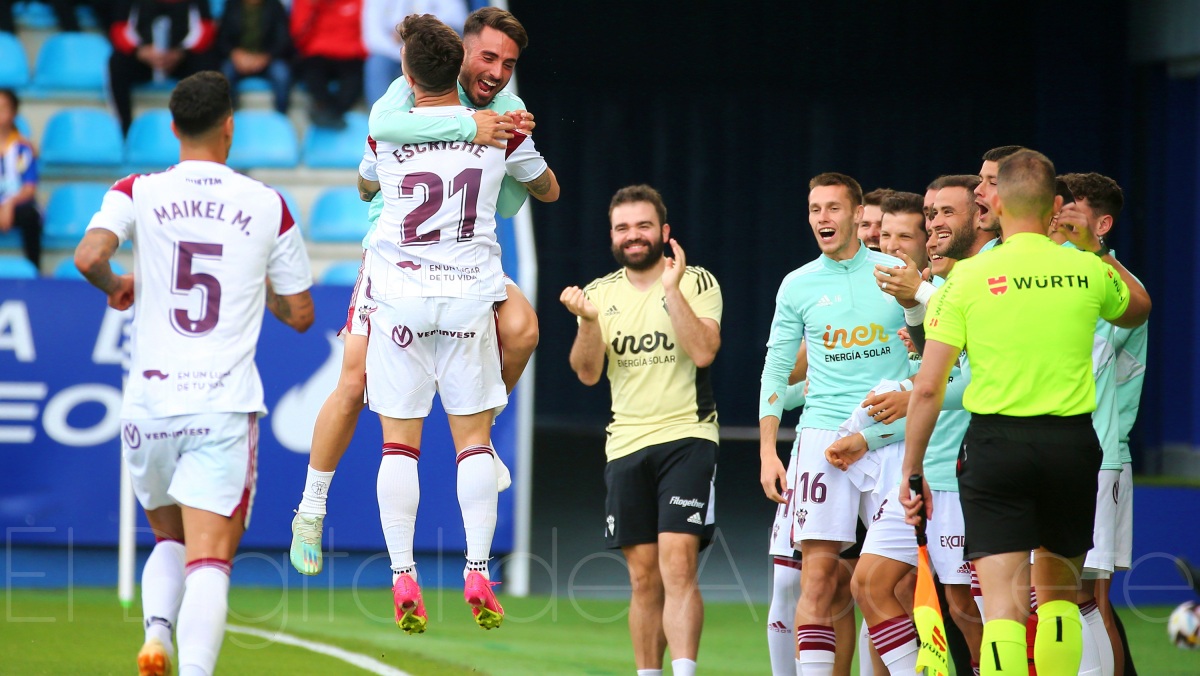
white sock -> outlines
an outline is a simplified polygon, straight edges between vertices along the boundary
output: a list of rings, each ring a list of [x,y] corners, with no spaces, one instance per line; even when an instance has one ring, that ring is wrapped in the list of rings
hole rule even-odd
[[[773,676],[795,675],[795,667],[794,618],[800,590],[800,570],[792,565],[780,564],[781,559],[795,565],[800,565],[790,558],[776,557],[773,567],[772,596],[767,618],[767,639]]]
[[[145,640],[158,639],[170,650],[172,645],[172,632],[177,624],[184,591],[186,553],[184,544],[175,540],[162,540],[157,542],[145,564],[142,574],[142,586],[141,590],[145,633]]]
[[[637,676],[662,676],[662,669],[637,669]]]
[[[686,658],[673,659],[671,663],[672,671],[674,676],[694,676],[696,671],[696,661]]]
[[[1115,659],[1110,637],[1103,622],[1103,618],[1094,599],[1081,604],[1080,610],[1085,628],[1083,635],[1084,650],[1079,673],[1100,676],[1112,676],[1115,672]]]
[[[796,629],[797,636],[798,662],[801,666],[799,673],[805,676],[832,676],[835,657],[834,651],[836,643],[834,630],[831,625],[800,625]]]
[[[915,625],[907,615],[902,615],[884,621],[869,628],[871,639],[890,674],[909,674],[915,671],[919,646]]]
[[[871,651],[872,642],[869,633],[869,629],[865,619],[859,623],[859,631],[856,645],[858,654],[860,669],[859,676],[875,676],[874,671],[874,662],[872,658]]]
[[[180,676],[195,674],[209,675],[213,673],[224,637],[228,604],[230,565],[228,561],[217,559],[200,559],[188,563],[184,595],[179,615],[179,623],[177,632]]]
[[[488,446],[473,446],[464,449],[457,454],[457,494],[463,518],[466,540],[466,558],[470,561],[485,561],[490,558],[490,551],[497,520],[497,484],[494,451]]]
[[[511,486],[512,482],[511,474],[508,468],[501,458],[498,453],[494,453],[497,482],[497,486],[498,492],[503,492]]]
[[[314,469],[308,466],[305,486],[301,501],[298,507],[297,511],[301,513],[326,516],[326,504],[329,490],[335,471],[323,472]]]
[[[797,657],[795,660],[795,672],[796,676],[804,676],[803,666],[800,660]]]
[[[393,572],[398,573],[414,566],[413,544],[420,493],[418,469],[419,450],[402,444],[385,442],[377,479],[377,497],[381,522]]]

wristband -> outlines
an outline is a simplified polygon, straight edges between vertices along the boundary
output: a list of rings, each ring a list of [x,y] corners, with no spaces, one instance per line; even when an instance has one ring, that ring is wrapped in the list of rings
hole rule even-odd
[[[903,308],[905,321],[908,326],[918,326],[922,325],[926,314],[926,307],[923,302],[912,308]],[[920,293],[918,290],[918,297]]]
[[[926,306],[938,288],[928,281],[922,281],[917,290],[914,296],[915,300],[922,306]]]

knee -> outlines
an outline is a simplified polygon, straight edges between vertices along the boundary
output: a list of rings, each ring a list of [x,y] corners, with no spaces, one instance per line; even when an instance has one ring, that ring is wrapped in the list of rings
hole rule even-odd
[[[658,571],[650,567],[640,566],[630,566],[629,573],[632,592],[636,596],[650,595],[655,596],[661,596],[663,589],[663,580]]]
[[[517,320],[505,326],[507,335],[501,337],[505,350],[513,353],[525,355],[531,354],[538,345],[540,338],[540,331],[536,314],[530,312],[522,314]]]
[[[361,407],[363,404],[366,377],[364,371],[343,371],[340,377],[335,391],[338,397],[347,405],[353,405]]]

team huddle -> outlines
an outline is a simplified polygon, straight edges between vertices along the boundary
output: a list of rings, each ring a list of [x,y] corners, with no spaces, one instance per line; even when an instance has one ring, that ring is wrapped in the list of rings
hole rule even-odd
[[[1033,151],[1005,146],[986,153],[980,175],[942,175],[924,194],[863,190],[850,176],[824,172],[809,182],[809,221],[822,255],[785,277],[778,294],[759,395],[762,487],[779,506],[770,544],[775,573],[767,640],[774,674],[848,674],[856,641],[862,673],[909,673],[917,666],[921,639],[911,619],[917,543],[912,525],[927,519],[930,555],[964,646],[975,673],[1118,674],[1125,658],[1107,599],[1109,574],[1129,565],[1131,496],[1128,438],[1140,395],[1149,297],[1102,243],[1122,206],[1119,186],[1096,173],[1055,177],[1053,164]],[[423,422],[439,394],[456,448],[458,498],[466,535],[463,599],[479,627],[497,629],[505,618],[489,568],[499,493],[512,483],[491,442],[491,430],[538,342],[537,316],[502,267],[496,217],[514,215],[528,197],[556,201],[559,183],[533,142],[534,117],[506,86],[528,37],[510,12],[490,7],[471,13],[461,37],[432,15],[409,15],[398,28],[404,73],[372,107],[357,184],[369,216],[362,261],[341,334],[345,347],[339,382],[316,417],[308,472],[292,526],[291,563],[306,576],[322,572],[322,532],[330,486],[364,405],[379,415],[384,436],[376,489],[398,627],[411,635],[429,628],[414,553]],[[169,103],[182,161],[167,172],[126,177],[112,186],[76,252],[76,265],[116,309],[137,305],[121,435],[136,494],[157,537],[141,580],[145,638],[138,660],[139,674],[212,674],[224,635],[230,568],[254,502],[259,417],[266,413],[254,357],[264,306],[297,332],[313,324],[312,275],[300,232],[278,192],[225,166],[234,131],[228,81],[207,71],[180,81]],[[719,433],[708,369],[721,347],[722,290],[711,272],[688,263],[657,190],[636,184],[617,191],[609,207],[611,248],[620,269],[559,297],[579,323],[569,365],[585,385],[595,385],[607,367],[613,409],[606,442],[606,545],[623,550],[631,577],[630,629],[638,675],[659,676],[669,649],[673,674],[695,674],[703,617],[696,561],[713,532]],[[788,465],[775,452],[783,412],[804,407]],[[119,245],[133,240],[136,274],[115,275],[109,262]],[[1014,335],[1017,320],[1047,317],[1037,339]],[[208,205],[164,219],[171,202]],[[1038,638],[1025,650],[1031,598]],[[857,641],[852,603],[865,617]]]
[[[850,176],[826,172],[810,181],[809,220],[823,255],[786,276],[780,288],[762,378],[760,400],[761,480],[766,496],[780,503],[770,541],[775,573],[768,632],[774,674],[848,674],[856,640],[854,604],[864,618],[858,637],[860,673],[910,673],[918,667],[948,668],[923,661],[923,642],[946,652],[946,637],[918,635],[912,595],[919,548],[913,526],[927,524],[929,557],[962,640],[949,644],[960,670],[986,674],[1120,674],[1125,662],[1122,640],[1108,601],[1108,578],[1130,565],[1132,498],[1128,436],[1136,415],[1144,366],[1149,295],[1102,243],[1120,210],[1123,195],[1114,181],[1098,174],[1056,175],[1049,160],[1037,152],[1009,145],[986,152],[979,175],[944,175],[931,183],[924,194],[862,190]],[[783,411],[802,407],[796,442],[786,468],[775,451]],[[1014,329],[1036,318],[1039,332]]]

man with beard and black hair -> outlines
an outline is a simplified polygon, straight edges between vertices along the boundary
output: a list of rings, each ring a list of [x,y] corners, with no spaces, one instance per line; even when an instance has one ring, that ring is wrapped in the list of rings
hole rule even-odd
[[[620,269],[581,288],[574,286],[564,289],[559,299],[578,319],[578,332],[570,354],[570,365],[585,386],[598,383],[607,355],[613,418],[607,429],[605,481],[607,487],[605,535],[608,547],[621,548],[631,572],[630,629],[638,674],[661,674],[664,649],[670,647],[673,674],[694,675],[704,613],[697,575],[698,554],[714,532],[713,484],[718,450],[717,414],[708,371],[720,346],[721,291],[714,277],[701,267],[687,265],[685,253],[671,233],[661,195],[647,184],[619,189],[609,205],[611,247]],[[664,246],[669,246],[674,258],[663,257]]]

